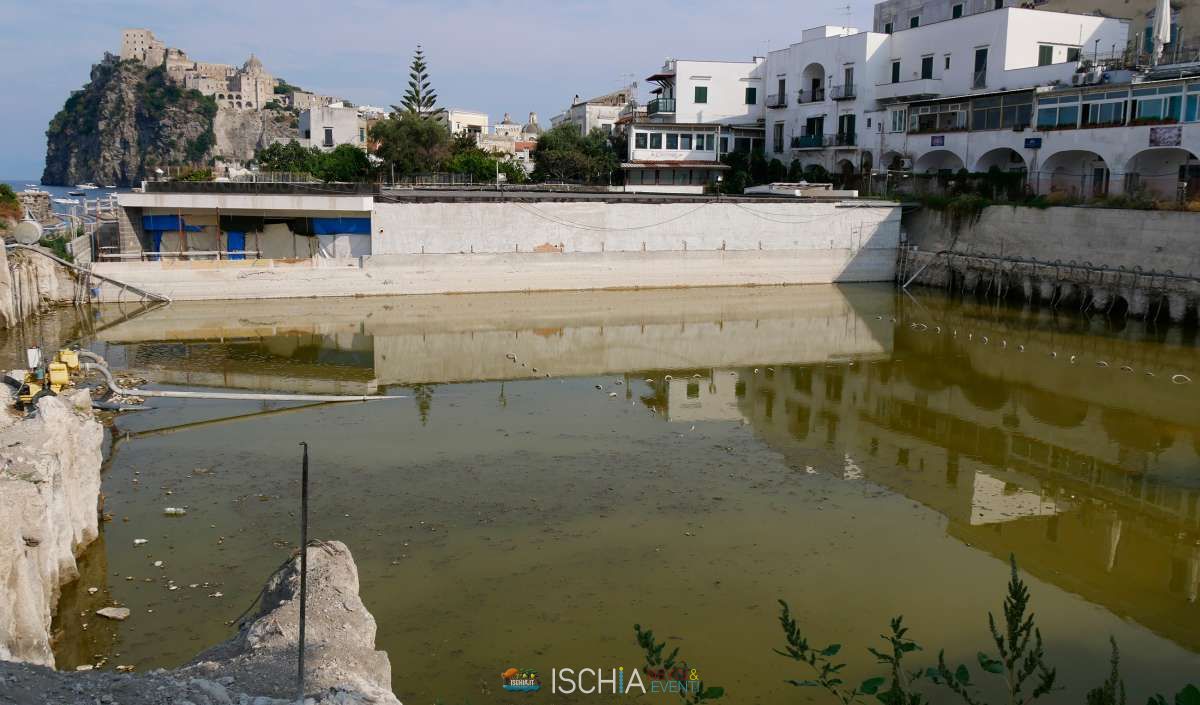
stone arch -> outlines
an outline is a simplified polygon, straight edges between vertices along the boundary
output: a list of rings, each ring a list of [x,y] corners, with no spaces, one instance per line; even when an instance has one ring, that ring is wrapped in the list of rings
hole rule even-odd
[[[956,172],[966,167],[963,161],[956,153],[947,149],[935,149],[920,156],[914,163],[914,171],[918,173],[933,174],[947,171]]]
[[[243,107],[242,106],[241,100],[236,102],[236,107],[239,108]]]
[[[216,97],[217,97],[218,100],[223,100],[225,99],[225,95],[222,93],[218,93]]]
[[[253,107],[253,103],[250,101],[246,101],[244,105],[248,108],[252,108]]]
[[[834,179],[835,183],[839,188],[846,189],[854,188],[857,181],[857,172],[854,163],[849,159],[844,158],[838,160],[834,166]]]
[[[904,169],[904,155],[897,151],[887,151],[883,153],[880,163],[880,167],[890,172],[901,171]]]
[[[802,71],[801,82],[801,102],[819,102],[825,100],[827,85],[827,72],[822,64],[815,62],[810,64]]]
[[[1200,198],[1200,161],[1192,151],[1179,147],[1151,147],[1135,153],[1125,164],[1125,174],[1124,187],[1127,192],[1143,191],[1154,197],[1173,200],[1177,198],[1181,187],[1186,188],[1187,201]]]
[[[1089,198],[1108,195],[1110,183],[1110,168],[1108,163],[1100,154],[1087,150],[1070,149],[1054,153],[1043,160],[1036,174],[1035,181],[1039,193],[1061,193],[1078,198]]]
[[[863,174],[870,174],[874,167],[874,156],[872,152],[868,151],[864,151],[861,156],[860,163],[860,169]]]
[[[994,165],[1002,171],[1024,171],[1028,169],[1028,165],[1022,154],[1011,148],[1003,147],[987,151],[976,161],[974,171],[978,173],[988,172]]]

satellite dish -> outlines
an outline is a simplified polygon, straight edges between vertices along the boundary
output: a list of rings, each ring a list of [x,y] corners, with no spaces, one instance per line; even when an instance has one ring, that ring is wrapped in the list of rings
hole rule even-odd
[[[41,240],[43,232],[42,226],[36,221],[30,220],[24,220],[16,226],[14,233],[14,237],[18,243],[28,245],[36,244]]]

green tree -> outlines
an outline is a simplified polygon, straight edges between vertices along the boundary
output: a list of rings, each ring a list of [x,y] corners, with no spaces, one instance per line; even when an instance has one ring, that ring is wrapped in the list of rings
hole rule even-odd
[[[315,174],[317,170],[317,161],[319,157],[319,150],[302,146],[297,140],[293,139],[285,144],[277,142],[272,144],[256,153],[255,160],[261,170],[267,171],[304,173]]]
[[[766,181],[769,183],[781,182],[787,180],[787,167],[778,159],[773,159],[768,163]]]
[[[584,137],[573,124],[562,124],[542,134],[532,154],[535,167],[534,178],[540,180],[577,181],[593,184],[609,184],[619,164],[617,155],[605,134],[600,129],[594,129]]]
[[[317,169],[314,175],[326,182],[360,182],[369,180],[372,173],[372,166],[364,150],[352,144],[341,144],[330,152],[320,154],[317,158]]]
[[[385,173],[394,171],[395,175],[400,176],[437,171],[441,169],[450,155],[450,136],[444,126],[437,121],[408,112],[394,113],[374,125],[371,130],[371,139],[377,143],[376,155],[383,160]]]
[[[430,117],[435,116],[442,111],[436,107],[438,96],[431,86],[427,65],[422,47],[418,45],[415,51],[410,67],[410,77],[408,87],[404,94],[401,106],[392,106],[393,110],[400,112],[406,112],[421,117]]]
[[[799,159],[793,159],[788,168],[788,180],[792,182],[798,182],[803,180],[804,169]]]

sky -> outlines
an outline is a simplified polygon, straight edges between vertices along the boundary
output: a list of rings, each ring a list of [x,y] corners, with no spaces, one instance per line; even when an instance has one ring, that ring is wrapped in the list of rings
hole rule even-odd
[[[645,98],[644,78],[659,68],[665,57],[740,61],[798,41],[803,29],[829,23],[870,28],[872,0],[743,0],[739,2],[656,0],[652,2],[552,0],[548,2],[425,0],[353,0],[334,2],[310,0],[88,0],[0,0],[4,22],[0,24],[0,178],[39,178],[44,164],[46,126],[71,92],[87,82],[90,68],[107,51],[118,53],[122,28],[147,27],[169,46],[184,49],[192,59],[241,65],[253,51],[272,74],[311,91],[339,96],[359,104],[386,106],[401,102],[414,46],[423,44],[439,105],[485,111],[497,123],[506,111],[521,123],[534,111],[543,125],[569,105],[573,95],[598,96],[636,79]]]

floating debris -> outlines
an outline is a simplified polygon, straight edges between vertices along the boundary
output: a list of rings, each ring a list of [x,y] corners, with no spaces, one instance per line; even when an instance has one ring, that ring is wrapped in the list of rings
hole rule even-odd
[[[181,507],[165,507],[162,513],[166,516],[183,516],[187,514],[186,509]]]
[[[135,538],[133,542],[133,546],[139,546],[148,543],[148,539],[140,538]]]
[[[123,607],[107,607],[95,611],[96,615],[116,621],[123,621],[129,617],[131,613],[130,609]]]
[[[161,560],[156,560],[158,561],[154,561],[152,565],[157,568],[162,568],[164,564],[165,563]]]

